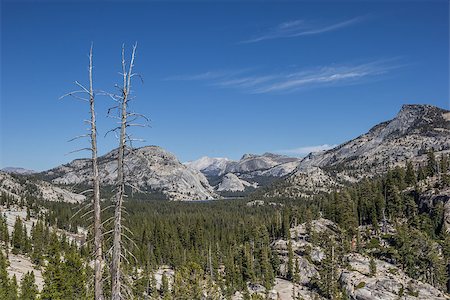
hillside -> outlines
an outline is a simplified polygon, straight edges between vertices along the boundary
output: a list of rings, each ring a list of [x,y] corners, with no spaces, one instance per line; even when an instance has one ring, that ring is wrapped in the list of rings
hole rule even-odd
[[[404,105],[394,119],[376,125],[366,133],[356,138],[327,151],[310,154],[302,160],[294,172],[265,195],[270,196],[283,196],[292,197],[307,196],[321,192],[331,191],[332,188],[359,181],[364,178],[376,176],[385,173],[388,169],[398,166],[405,166],[406,162],[410,161],[416,165],[423,164],[426,159],[428,150],[434,150],[438,156],[450,152],[450,111],[429,105]]]
[[[48,201],[59,201],[73,203],[83,202],[86,198],[84,195],[77,194],[53,184],[30,177],[22,177],[24,176],[10,174],[0,171],[0,193],[1,193],[15,199],[24,199],[31,197],[41,199]]]

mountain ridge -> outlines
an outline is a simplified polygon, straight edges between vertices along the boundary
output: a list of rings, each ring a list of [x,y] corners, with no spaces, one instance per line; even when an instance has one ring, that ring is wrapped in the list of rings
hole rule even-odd
[[[426,157],[426,152],[431,149],[438,153],[445,153],[450,152],[450,111],[445,109],[430,105],[407,104],[403,106],[394,118],[380,123],[374,126],[367,132],[324,152],[316,153],[311,153],[302,159],[295,171],[286,178],[285,182],[269,191],[265,195],[271,197],[287,196],[292,197],[309,196],[318,192],[325,192],[342,185],[358,181],[367,177],[371,177],[385,173],[388,169],[398,166],[404,166],[408,160],[419,165]]]

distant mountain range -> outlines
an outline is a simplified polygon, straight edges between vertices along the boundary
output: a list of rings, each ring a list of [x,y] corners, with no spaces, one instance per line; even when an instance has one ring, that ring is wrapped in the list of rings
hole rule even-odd
[[[229,192],[239,192],[252,191],[260,186],[264,186],[272,182],[276,179],[284,176],[294,171],[301,161],[299,159],[271,153],[265,153],[261,155],[251,154],[244,154],[239,161],[235,161],[224,158],[217,158],[203,157],[195,161],[184,163],[190,167],[196,169],[201,172],[207,177],[210,184],[214,186],[215,190],[223,194]]]
[[[24,175],[36,173],[36,171],[23,168],[17,167],[6,167],[0,170],[6,173],[15,174],[26,174]]]
[[[450,153],[450,111],[429,105],[404,105],[394,119],[376,125],[365,134],[329,150],[309,154],[302,159],[267,153],[261,155],[245,154],[237,161],[226,158],[217,158],[203,157],[197,160],[181,164],[174,155],[157,146],[150,146],[129,150],[126,159],[126,175],[129,185],[144,193],[148,193],[172,200],[199,200],[214,199],[229,195],[236,196],[256,192],[265,197],[305,197],[322,192],[327,192],[334,188],[380,174],[395,166],[402,166],[408,161],[418,164],[426,160],[426,150],[433,149],[438,153]],[[89,159],[78,159],[68,163],[38,174],[41,179],[64,188],[65,185],[88,185],[91,180],[91,164]],[[116,177],[116,165],[117,149],[99,158],[99,164],[101,183],[106,186],[113,185]],[[18,174],[31,174],[33,171],[17,168],[7,168],[7,172]]]

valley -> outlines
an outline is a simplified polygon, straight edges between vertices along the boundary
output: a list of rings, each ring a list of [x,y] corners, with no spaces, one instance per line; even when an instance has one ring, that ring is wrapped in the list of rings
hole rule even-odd
[[[329,150],[309,154],[302,159],[267,153],[262,155],[246,154],[238,161],[222,158],[204,158],[183,164],[173,155],[156,145],[126,150],[128,196],[125,202],[127,231],[124,279],[130,287],[130,299],[269,299],[273,300],[306,299],[450,299],[448,292],[450,252],[450,121],[448,111],[427,105],[403,106],[396,118],[375,126],[366,134]],[[92,272],[89,211],[83,191],[91,185],[91,164],[89,159],[79,159],[38,174],[10,169],[0,172],[0,238],[2,245],[3,277],[15,278],[18,286],[28,272],[33,272],[36,291],[45,299],[50,299],[55,288],[68,298],[90,299],[89,277]],[[111,232],[116,150],[99,158],[104,232]],[[82,268],[81,276],[74,277],[72,268]],[[111,239],[104,239],[105,249],[111,248]],[[81,294],[78,289],[86,285]]]

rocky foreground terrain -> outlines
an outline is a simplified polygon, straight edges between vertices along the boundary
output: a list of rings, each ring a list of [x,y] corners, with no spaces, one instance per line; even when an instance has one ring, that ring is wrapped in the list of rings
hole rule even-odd
[[[312,234],[318,235],[323,234],[330,236],[337,236],[339,230],[336,224],[326,219],[322,218],[311,222],[309,230],[305,222],[290,229],[291,236],[290,240],[281,239],[274,242],[272,246],[277,252],[281,262],[280,271],[280,277],[276,278],[276,282],[273,290],[267,291],[263,286],[256,284],[248,284],[248,290],[251,295],[268,296],[268,299],[275,300],[303,299],[307,300],[324,299],[313,288],[315,280],[326,280],[319,274],[319,267],[331,252],[312,242]],[[349,299],[364,300],[432,299],[437,300],[450,298],[448,294],[426,283],[410,278],[397,266],[379,259],[372,259],[375,266],[371,271],[371,259],[367,254],[351,253],[346,255],[342,258],[346,268],[336,268],[335,278],[341,289],[345,291]],[[286,280],[288,266],[289,242],[292,248],[294,264],[298,263],[299,281],[295,284],[290,280]],[[237,292],[232,299],[237,300],[244,299],[241,292]]]

